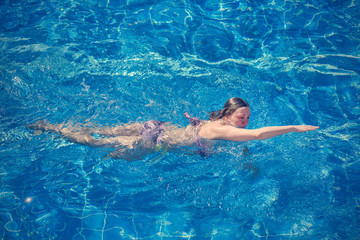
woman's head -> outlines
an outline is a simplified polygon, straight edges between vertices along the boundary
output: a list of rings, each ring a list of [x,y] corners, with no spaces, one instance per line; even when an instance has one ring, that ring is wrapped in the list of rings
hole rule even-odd
[[[236,97],[233,97],[228,100],[221,111],[217,111],[210,113],[210,119],[215,120],[222,119],[228,121],[231,125],[244,128],[248,124],[248,120],[250,116],[250,107],[249,105],[244,99]],[[218,116],[214,117],[215,113]]]

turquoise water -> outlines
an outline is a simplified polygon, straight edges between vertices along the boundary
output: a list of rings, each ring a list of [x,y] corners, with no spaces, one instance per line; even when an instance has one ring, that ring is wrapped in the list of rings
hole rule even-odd
[[[360,239],[360,164],[359,160],[360,30],[359,1],[218,1],[168,1],[144,0],[112,1],[0,0],[0,224],[1,239],[284,239]],[[110,149],[92,148],[71,143],[51,133],[35,135],[24,126],[42,119],[55,123],[68,122],[113,126],[120,123],[157,119],[185,126],[184,112],[206,119],[210,111],[220,109],[229,97],[242,97],[250,103],[252,112],[249,128],[290,124],[311,124],[321,126],[318,131],[299,134],[293,133],[268,140],[243,143],[221,143],[215,154],[207,158],[182,152],[169,152],[162,156],[157,153],[151,154],[141,160],[130,162],[119,159],[103,159]],[[249,157],[242,154],[245,146],[250,150]],[[256,168],[256,173],[249,166]]]

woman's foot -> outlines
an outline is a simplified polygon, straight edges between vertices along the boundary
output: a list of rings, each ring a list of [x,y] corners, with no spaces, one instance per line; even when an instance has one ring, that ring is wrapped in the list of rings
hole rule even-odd
[[[48,124],[44,121],[46,120],[41,120],[33,124],[29,125],[28,125],[25,127],[33,130],[45,130],[44,128],[46,127],[44,126]]]
[[[31,129],[36,131],[35,133],[39,132],[50,131],[58,132],[59,131],[63,128],[63,124],[51,124],[49,123],[45,120],[41,120],[33,124],[25,126],[27,127],[25,128]]]

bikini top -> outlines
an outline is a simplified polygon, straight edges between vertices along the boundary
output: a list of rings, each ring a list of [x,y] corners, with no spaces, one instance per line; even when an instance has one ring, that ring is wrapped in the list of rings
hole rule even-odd
[[[200,148],[196,152],[202,156],[203,157],[207,157],[211,155],[211,154],[204,143],[202,142],[200,137],[199,134],[199,125],[206,121],[196,118],[198,117],[190,117],[190,116],[187,112],[183,114],[189,121],[191,125],[195,127],[196,145]]]

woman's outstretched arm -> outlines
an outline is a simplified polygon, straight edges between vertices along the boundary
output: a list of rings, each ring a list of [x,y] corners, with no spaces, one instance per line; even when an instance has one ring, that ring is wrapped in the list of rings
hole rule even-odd
[[[314,130],[318,128],[317,126],[305,125],[297,125],[281,126],[277,126],[265,127],[257,129],[248,129],[236,128],[232,126],[226,125],[224,126],[213,127],[209,132],[211,134],[209,135],[211,139],[218,139],[234,141],[262,140],[267,139],[274,137],[292,132],[305,132]]]

